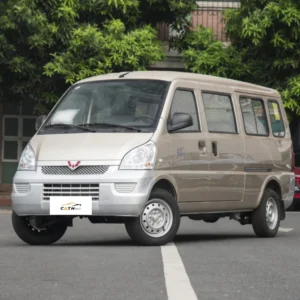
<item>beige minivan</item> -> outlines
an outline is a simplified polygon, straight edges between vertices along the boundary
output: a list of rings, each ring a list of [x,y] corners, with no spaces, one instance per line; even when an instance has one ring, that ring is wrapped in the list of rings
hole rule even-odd
[[[292,170],[292,144],[287,117],[279,94],[275,90],[242,82],[202,75],[179,72],[145,71],[116,73],[93,77],[78,82],[69,88],[48,115],[37,118],[37,131],[23,151],[13,182],[12,203],[13,207],[12,220],[15,233],[25,242],[33,245],[50,244],[59,240],[73,223],[75,217],[88,218],[91,223],[123,223],[130,237],[141,245],[163,245],[173,240],[179,228],[181,217],[186,216],[192,219],[212,223],[227,216],[243,225],[252,224],[255,234],[260,237],[272,237],[276,235],[281,221],[285,219],[285,210],[293,201],[295,179]]]

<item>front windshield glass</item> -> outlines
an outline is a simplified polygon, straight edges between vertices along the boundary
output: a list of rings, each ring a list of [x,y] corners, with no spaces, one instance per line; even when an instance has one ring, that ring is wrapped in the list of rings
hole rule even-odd
[[[169,83],[165,81],[151,80],[116,80],[112,81],[102,81],[78,84],[71,89],[51,114],[49,118],[42,128],[40,134],[87,132],[85,128],[93,129],[93,131],[100,132],[153,132],[156,127],[166,95],[168,91]]]

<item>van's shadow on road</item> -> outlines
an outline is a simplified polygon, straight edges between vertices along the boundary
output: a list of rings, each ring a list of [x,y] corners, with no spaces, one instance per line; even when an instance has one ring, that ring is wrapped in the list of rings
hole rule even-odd
[[[174,240],[175,244],[186,244],[203,242],[207,243],[208,242],[216,242],[242,240],[249,239],[253,239],[257,238],[255,235],[251,234],[200,234],[180,234],[176,236]]]
[[[177,245],[188,245],[195,244],[193,245],[210,244],[219,244],[223,242],[235,242],[236,244],[243,243],[247,240],[253,242],[253,240],[268,241],[272,241],[280,239],[289,238],[289,235],[285,234],[279,234],[277,237],[268,239],[259,239],[256,235],[251,233],[245,234],[237,234],[215,233],[203,233],[199,234],[195,233],[193,234],[178,234],[173,241]],[[92,238],[84,240],[80,239],[76,241],[76,238],[72,237],[66,237],[54,244],[45,246],[29,246],[30,247],[146,247],[137,244],[129,238],[118,238],[114,239],[110,237],[110,238],[100,240],[96,240]],[[28,246],[22,242],[14,245],[15,246]]]
[[[226,234],[228,235],[222,234],[180,234],[175,237],[174,242],[176,245],[195,244],[201,244],[201,242],[206,243],[213,242],[211,243],[218,242],[242,241],[251,239],[257,239],[257,237],[250,234],[246,235],[238,234]],[[67,239],[62,239],[57,243],[50,246],[53,247],[117,247],[115,246],[124,247],[144,247],[139,245],[133,241],[129,239],[120,239],[98,240],[70,241]],[[44,246],[36,246],[39,247],[46,247]]]

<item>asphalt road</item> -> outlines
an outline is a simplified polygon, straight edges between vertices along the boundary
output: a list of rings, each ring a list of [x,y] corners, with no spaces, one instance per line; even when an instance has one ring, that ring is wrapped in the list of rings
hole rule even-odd
[[[163,247],[138,247],[129,239],[123,225],[92,225],[86,220],[75,220],[73,228],[69,228],[62,240],[50,247],[28,246],[18,239],[14,233],[11,225],[10,216],[7,211],[0,211],[0,300],[35,300],[44,299],[67,300],[71,299],[128,300],[218,300],[224,299],[267,300],[300,300],[300,213],[288,213],[287,218],[282,224],[282,228],[277,237],[272,239],[259,239],[255,237],[251,226],[242,226],[235,222],[225,219],[213,224],[182,219],[181,227],[174,243]]]

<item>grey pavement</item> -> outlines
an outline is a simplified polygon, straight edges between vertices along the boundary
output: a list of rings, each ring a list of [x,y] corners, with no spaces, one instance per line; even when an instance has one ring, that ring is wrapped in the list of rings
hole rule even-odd
[[[164,266],[160,247],[143,247],[135,245],[128,237],[123,225],[90,224],[88,220],[75,220],[73,228],[69,228],[62,240],[52,246],[29,246],[20,241],[12,229],[9,211],[0,211],[0,300],[59,299],[141,300],[173,300],[168,297],[165,277],[173,274],[164,274]],[[254,300],[267,299],[278,300],[300,300],[300,213],[287,213],[287,218],[281,226],[292,230],[288,232],[280,232],[275,239],[260,239],[255,237],[251,226],[241,226],[237,222],[224,219],[214,224],[208,224],[183,218],[175,243],[191,285],[195,292],[198,300],[241,299]],[[178,288],[178,282],[174,282],[174,288]]]

